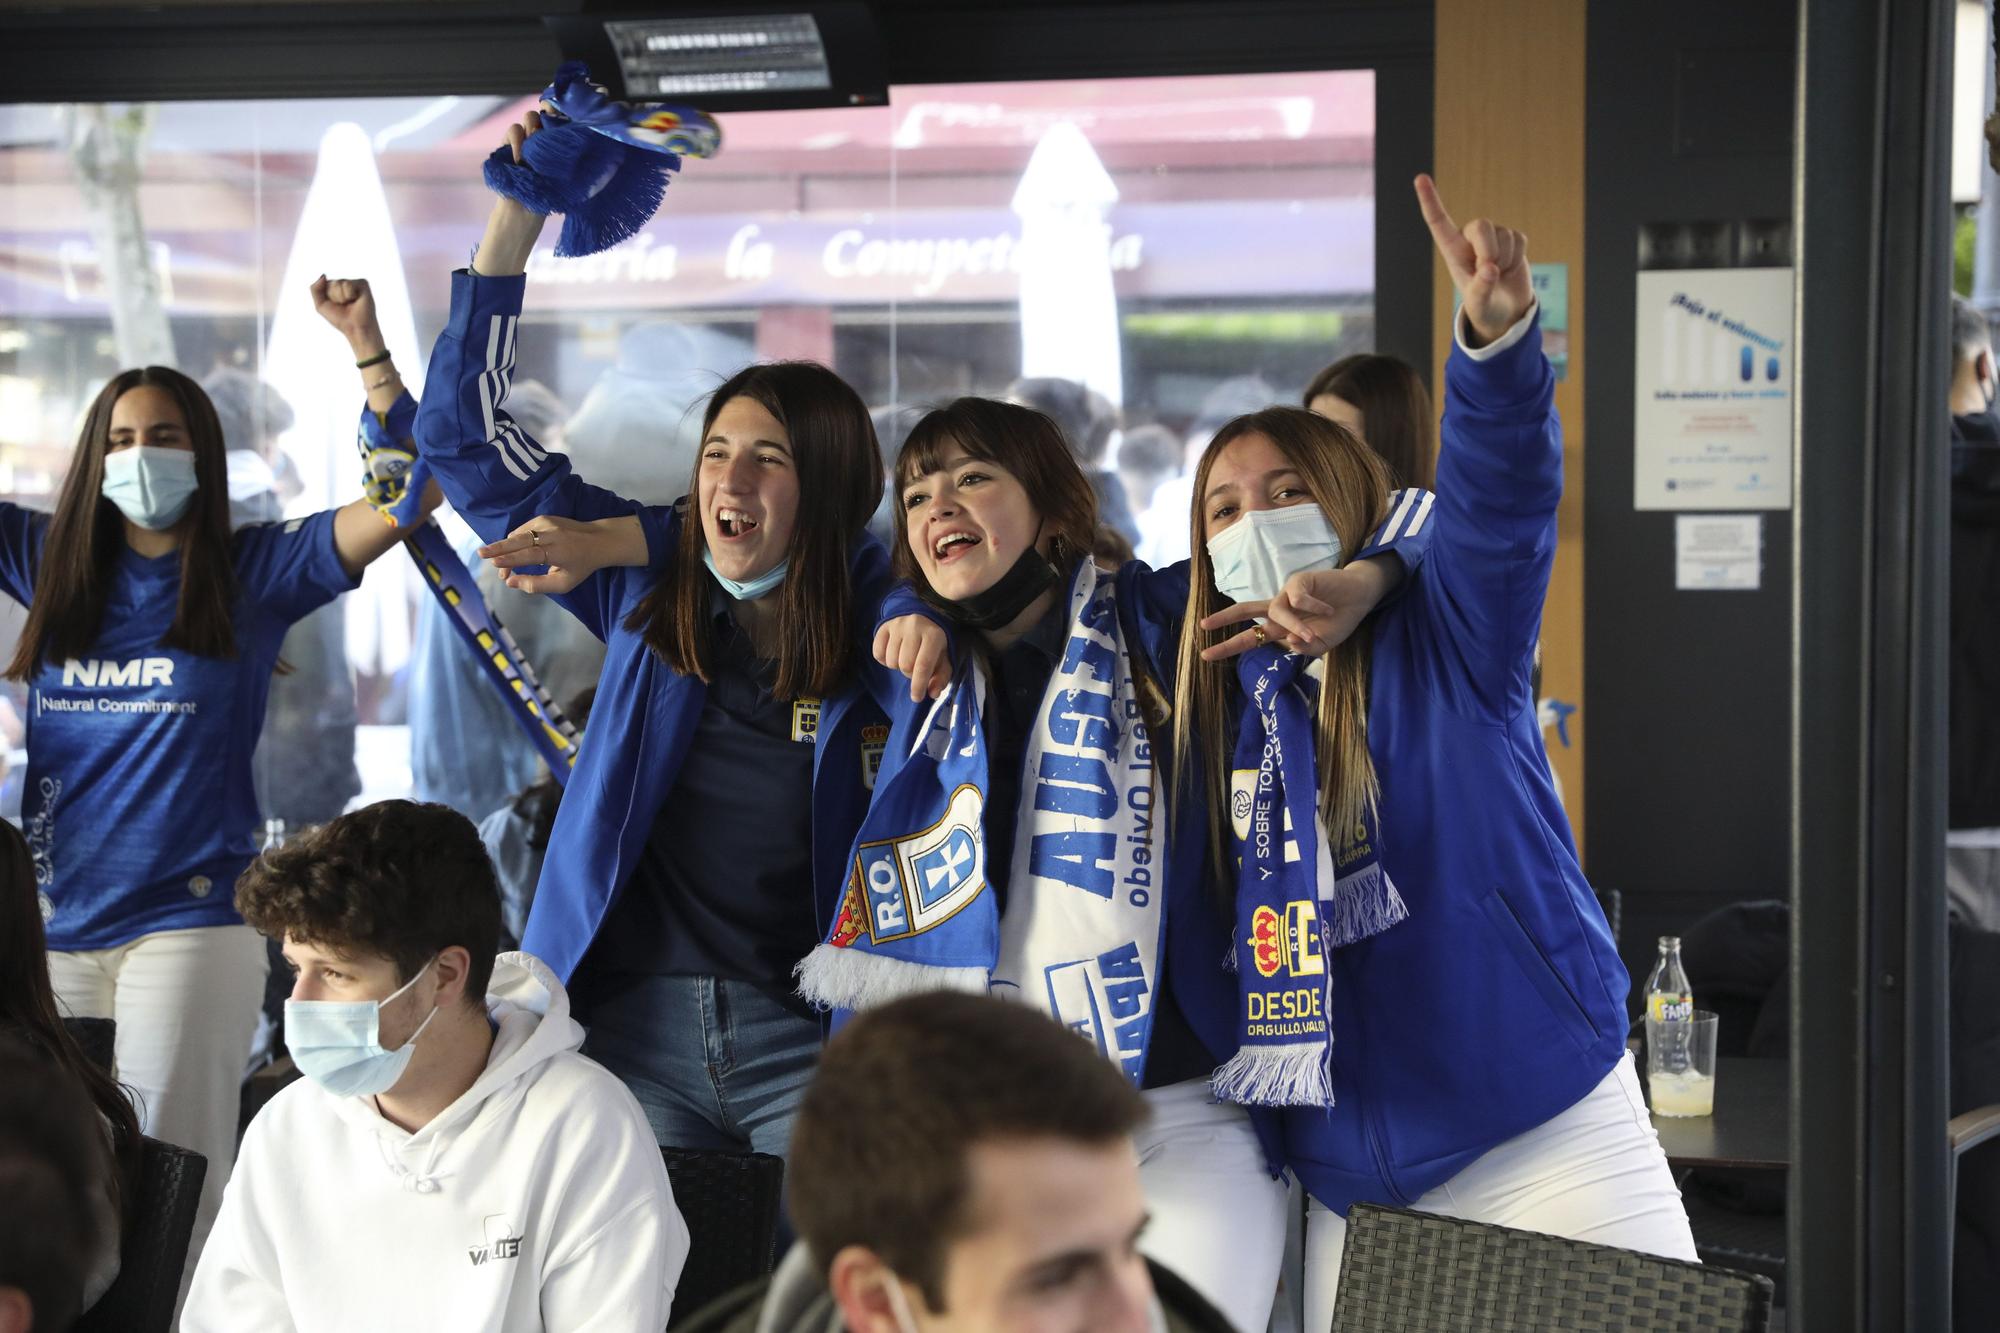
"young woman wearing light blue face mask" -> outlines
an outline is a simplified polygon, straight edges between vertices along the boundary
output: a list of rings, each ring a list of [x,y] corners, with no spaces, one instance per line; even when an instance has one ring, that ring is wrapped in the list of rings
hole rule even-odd
[[[1283,1108],[1285,1160],[1311,1195],[1306,1234],[1306,1327],[1329,1328],[1349,1204],[1376,1201],[1693,1260],[1692,1235],[1626,1053],[1626,978],[1552,786],[1529,675],[1554,552],[1564,458],[1521,235],[1481,220],[1460,231],[1424,176],[1418,178],[1422,210],[1463,298],[1447,381],[1435,500],[1390,492],[1383,463],[1343,427],[1299,408],[1271,408],[1229,422],[1211,443],[1196,471],[1193,570],[1181,645],[1176,735],[1182,797],[1207,808],[1215,878],[1238,922],[1238,978],[1247,1010],[1312,1007],[1328,1020],[1289,1047],[1254,1023],[1244,1033],[1243,1061],[1303,1076],[1254,1087],[1255,1099]],[[1323,618],[1318,602],[1342,555],[1371,534],[1398,538],[1415,572],[1403,594],[1330,657],[1320,680],[1279,649],[1273,634],[1310,635]],[[1322,930],[1300,941],[1282,929],[1296,916],[1318,917]],[[1319,875],[1294,871],[1323,857]]]
[[[0,589],[28,607],[28,618],[8,673],[31,688],[24,820],[47,924],[52,982],[69,1013],[116,1019],[119,1076],[138,1092],[145,1133],[201,1151],[210,1160],[195,1237],[198,1248],[231,1170],[241,1072],[250,1048],[267,968],[263,943],[237,916],[229,890],[255,852],[259,819],[250,763],[283,636],[293,622],[345,590],[402,535],[363,501],[285,524],[253,524],[231,534],[223,436],[210,400],[192,379],[154,366],[113,377],[91,405],[53,516],[0,503]]]

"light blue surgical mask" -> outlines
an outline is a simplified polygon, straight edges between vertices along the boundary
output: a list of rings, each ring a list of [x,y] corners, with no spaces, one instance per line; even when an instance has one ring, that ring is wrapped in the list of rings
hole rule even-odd
[[[195,461],[192,451],[137,444],[106,455],[101,493],[115,504],[128,519],[139,526],[156,532],[171,527],[184,515],[198,488]]]
[[[711,552],[704,548],[703,555],[705,564],[717,582],[737,600],[752,601],[765,596],[781,584],[788,570],[789,559],[782,560],[765,574],[746,581],[734,580],[722,574],[717,568]]]
[[[379,1045],[379,1021],[382,1008],[408,991],[432,964],[428,962],[403,986],[380,1002],[285,1001],[285,1041],[300,1072],[335,1096],[368,1096],[388,1091],[403,1074],[413,1055],[414,1043],[438,1012],[435,1006],[406,1042],[392,1052]]]
[[[1250,511],[1206,542],[1217,590],[1234,602],[1269,600],[1277,596],[1292,573],[1338,567],[1342,557],[1340,542],[1317,504],[1304,503],[1283,507]]]

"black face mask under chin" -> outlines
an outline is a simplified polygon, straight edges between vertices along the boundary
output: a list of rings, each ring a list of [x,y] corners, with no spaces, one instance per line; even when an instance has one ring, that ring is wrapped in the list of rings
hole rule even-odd
[[[1032,546],[1025,550],[1004,575],[990,587],[980,593],[946,604],[946,609],[959,624],[982,631],[999,630],[1014,621],[1036,598],[1056,584],[1059,572]]]

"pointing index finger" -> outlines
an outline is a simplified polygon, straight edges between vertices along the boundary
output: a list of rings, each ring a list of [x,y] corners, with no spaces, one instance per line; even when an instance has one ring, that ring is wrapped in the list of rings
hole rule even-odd
[[[1456,286],[1463,291],[1476,271],[1478,259],[1474,246],[1447,212],[1432,179],[1427,175],[1419,175],[1415,181],[1421,210],[1438,252],[1444,260]]]
[[[1440,244],[1461,239],[1462,233],[1450,215],[1443,202],[1432,177],[1427,174],[1419,174],[1414,180],[1422,215],[1433,235]]]

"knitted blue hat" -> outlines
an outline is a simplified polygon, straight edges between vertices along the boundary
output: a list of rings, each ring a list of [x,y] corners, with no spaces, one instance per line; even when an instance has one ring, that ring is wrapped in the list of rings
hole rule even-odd
[[[526,139],[519,164],[505,145],[489,157],[483,170],[488,187],[538,213],[565,215],[555,254],[562,257],[587,255],[611,248],[640,231],[659,209],[670,175],[680,168],[682,156],[711,157],[720,149],[721,133],[713,118],[695,108],[670,104],[630,104],[612,100],[605,88],[590,81],[585,65],[574,61],[564,63],[542,96],[545,128]]]

